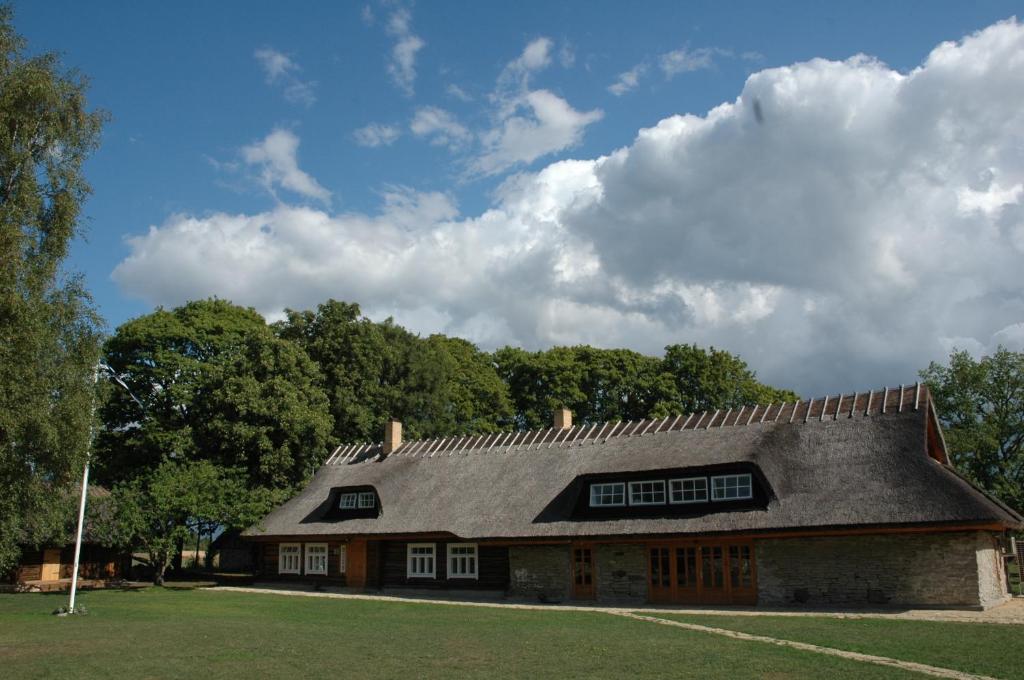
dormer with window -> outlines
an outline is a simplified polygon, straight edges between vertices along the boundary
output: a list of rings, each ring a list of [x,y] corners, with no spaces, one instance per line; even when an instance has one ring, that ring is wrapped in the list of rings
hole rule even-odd
[[[380,511],[378,494],[374,488],[369,486],[357,486],[335,488],[331,490],[328,500],[328,506],[323,516],[323,520],[340,520],[360,518],[374,518],[378,516]]]
[[[733,465],[616,473],[612,472],[587,475],[577,479],[578,494],[572,514],[575,519],[594,519],[694,515],[734,510],[765,509],[771,492],[756,467],[748,463],[738,463]]]

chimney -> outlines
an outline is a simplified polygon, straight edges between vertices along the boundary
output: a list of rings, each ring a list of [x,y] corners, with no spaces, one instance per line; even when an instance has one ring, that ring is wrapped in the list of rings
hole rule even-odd
[[[400,421],[392,419],[385,424],[383,447],[383,455],[389,455],[400,447],[402,443],[402,425]]]
[[[570,429],[573,427],[572,418],[572,412],[568,409],[563,408],[554,410],[553,417],[553,425],[554,429]]]

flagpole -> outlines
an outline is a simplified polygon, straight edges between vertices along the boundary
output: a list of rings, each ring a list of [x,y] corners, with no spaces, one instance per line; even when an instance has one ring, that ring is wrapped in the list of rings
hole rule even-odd
[[[101,364],[97,364],[94,369],[93,391],[88,443],[83,473],[81,495],[79,507],[77,528],[72,577],[68,609],[69,615],[74,613],[81,549],[84,527],[84,521],[88,490],[89,468],[94,432],[94,425],[96,405],[96,398],[95,393]]]

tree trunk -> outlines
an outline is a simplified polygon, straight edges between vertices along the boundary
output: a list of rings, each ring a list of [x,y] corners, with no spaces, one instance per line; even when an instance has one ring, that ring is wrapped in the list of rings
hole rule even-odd
[[[182,571],[182,562],[184,546],[184,537],[178,537],[173,562],[173,571],[178,572]]]

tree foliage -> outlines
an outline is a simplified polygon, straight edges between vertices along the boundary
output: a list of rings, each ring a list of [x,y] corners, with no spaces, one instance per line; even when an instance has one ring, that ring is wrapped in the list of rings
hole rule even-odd
[[[11,9],[0,8],[0,515],[0,573],[15,564],[21,544],[37,544],[41,540],[27,520],[44,511],[54,491],[67,486],[79,475],[87,448],[92,390],[92,369],[98,355],[100,321],[79,279],[61,270],[71,241],[78,233],[81,207],[90,190],[82,171],[83,162],[97,146],[105,113],[88,110],[85,79],[63,67],[56,54],[29,55],[25,41],[14,32]]]
[[[211,526],[248,526],[256,522],[267,510],[273,499],[267,490],[250,488],[244,475],[206,461],[165,461],[150,473],[118,486],[113,495],[113,509],[102,529],[132,538],[148,552],[155,584],[162,584],[167,569],[183,541],[191,537],[196,529],[205,529]]]
[[[257,312],[217,299],[190,302],[171,311],[161,309],[123,324],[105,344],[105,359],[141,402],[141,406],[124,390],[107,385],[101,413],[105,427],[98,439],[97,479],[115,486],[120,520],[128,525],[132,536],[150,551],[158,580],[191,531],[246,526],[295,491],[326,458],[331,421],[319,370],[299,346],[275,336]],[[179,501],[171,499],[171,489],[181,489],[189,484],[210,485],[217,498],[206,497],[207,489],[191,491]]]
[[[438,335],[421,338],[388,320],[378,324],[362,316],[358,305],[329,299],[314,311],[288,311],[286,320],[275,325],[278,336],[299,344],[321,368],[334,422],[332,437],[335,442],[378,441],[387,418],[399,418],[409,438],[491,431],[508,422],[511,412],[506,387],[498,378],[488,356],[467,341]]]
[[[663,417],[667,415],[785,400],[796,401],[797,394],[763,385],[741,359],[727,352],[712,348],[707,350],[691,345],[667,346],[664,359],[622,349],[599,349],[587,346],[558,347],[538,352],[528,352],[518,348],[506,347],[496,351],[495,358],[498,372],[509,387],[515,409],[515,420],[520,427],[533,428],[549,426],[553,408],[571,409],[578,422],[590,423]]]
[[[1024,353],[1010,351],[1000,346],[994,354],[976,360],[965,351],[955,350],[950,354],[948,366],[933,362],[919,374],[929,386],[938,415],[944,427],[945,437],[953,463],[978,485],[1018,510],[1024,510]]]

